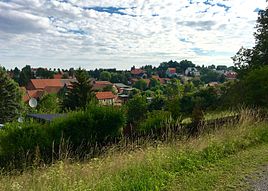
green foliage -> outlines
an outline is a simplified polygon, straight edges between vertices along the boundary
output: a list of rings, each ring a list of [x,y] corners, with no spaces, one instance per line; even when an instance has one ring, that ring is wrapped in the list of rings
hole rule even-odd
[[[86,71],[79,68],[75,73],[75,75],[77,82],[71,82],[71,88],[69,88],[66,94],[68,94],[64,97],[63,104],[63,108],[73,110],[79,108],[85,108],[90,101],[94,100],[95,96],[93,91],[92,89],[92,85],[88,74]]]
[[[22,69],[20,73],[19,80],[19,85],[22,86],[26,86],[30,80],[31,79],[35,78],[34,77],[32,70],[31,72],[31,67],[28,65],[27,65],[23,68]]]
[[[4,70],[0,67],[0,116],[0,123],[3,123],[8,122],[13,120],[20,114],[22,107],[22,95],[19,89],[18,84],[13,81]]]
[[[173,120],[171,116],[171,113],[167,111],[160,110],[157,110],[147,113],[146,119],[139,124],[137,129],[139,132],[148,133],[154,132],[155,130],[160,129],[165,129],[169,127],[169,124],[171,124]]]
[[[218,107],[220,105],[219,100],[218,90],[212,87],[207,87],[209,88],[203,88],[198,91],[194,92],[195,93],[188,94],[182,97],[180,101],[180,111],[183,115],[188,116],[192,114],[193,110],[196,106],[200,107],[203,111],[214,109]]]
[[[4,167],[8,167],[9,163],[12,163],[17,168],[21,168],[25,165],[32,165],[37,158],[44,160],[42,162],[51,162],[52,152],[56,160],[58,158],[64,146],[68,148],[65,152],[84,156],[86,154],[90,152],[90,147],[110,141],[121,136],[122,129],[125,124],[125,115],[120,109],[111,107],[104,107],[91,105],[84,111],[72,112],[66,117],[59,118],[50,123],[43,124],[27,121],[21,124],[17,123],[12,123],[5,125],[4,129],[0,130],[0,166]],[[11,165],[10,168],[14,168]]]
[[[147,107],[146,98],[142,96],[138,95],[135,96],[127,102],[126,106],[127,108],[127,116],[128,122],[133,123],[137,123],[144,118],[147,112]]]
[[[177,96],[175,97],[174,97],[170,99],[167,100],[166,105],[166,110],[170,112],[171,113],[173,118],[177,119],[178,118],[182,115],[180,105],[181,101],[181,97]]]
[[[55,94],[46,94],[42,96],[38,104],[37,109],[39,113],[47,113],[47,114],[51,113],[51,114],[60,112],[60,101],[57,95]]]
[[[134,87],[142,91],[146,90],[148,87],[146,81],[143,79],[141,79],[135,83],[133,87]]]
[[[165,89],[165,93],[169,99],[170,98],[171,98],[179,96],[179,97],[183,96],[184,88],[185,87],[181,84],[180,80],[173,79],[169,82],[171,83],[168,83]]]
[[[75,151],[79,147],[83,148],[83,146],[90,145],[97,143],[101,143],[106,140],[120,136],[123,127],[125,123],[125,117],[122,111],[116,108],[112,107],[106,107],[93,105],[89,105],[85,111],[79,111],[72,113],[68,114],[67,118],[61,118],[57,119],[50,124],[49,130],[52,136],[55,140],[55,144],[59,145],[62,137],[69,140]]]
[[[150,111],[157,110],[161,110],[165,107],[166,101],[166,100],[165,96],[159,95],[155,97],[154,97],[148,106],[148,110]]]
[[[150,80],[149,87],[150,89],[153,88],[160,86],[160,82],[157,80],[153,78],[151,79]]]
[[[265,66],[258,69],[252,70],[248,73],[248,74],[241,82],[243,87],[241,96],[241,100],[245,100],[245,103],[250,106],[268,107],[268,66]]]
[[[100,74],[100,80],[106,81],[110,81],[111,79],[111,73],[107,71],[102,71]]]
[[[48,70],[43,68],[38,68],[36,72],[36,77],[42,78],[43,79],[47,79],[45,78],[49,79],[53,78],[54,72]]]
[[[225,79],[224,75],[222,75],[214,71],[210,70],[208,71],[207,72],[202,74],[201,79],[201,81],[207,84],[207,83],[214,82],[221,82],[221,83],[225,81]]]
[[[0,155],[1,159],[0,161],[0,165],[9,168],[21,168],[25,165],[33,164],[36,157],[41,157],[35,155],[37,147],[44,160],[47,158],[43,157],[52,150],[48,149],[52,144],[52,138],[47,134],[45,126],[38,123],[28,122],[23,124],[16,123],[12,123],[6,124],[4,129],[0,133]],[[8,167],[9,163],[15,166],[9,166]]]
[[[267,59],[268,61],[268,32],[267,34],[268,26],[268,8],[264,10],[259,11],[259,16],[257,21],[256,28],[257,29],[254,35],[256,44],[255,45],[252,49],[246,49],[242,47],[233,58],[233,61],[239,73],[239,77],[242,78],[247,75],[248,72],[254,69],[264,66],[268,64]]]

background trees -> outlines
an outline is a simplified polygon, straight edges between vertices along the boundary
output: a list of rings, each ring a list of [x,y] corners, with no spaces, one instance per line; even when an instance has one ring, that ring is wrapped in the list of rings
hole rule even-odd
[[[100,80],[106,81],[110,81],[111,79],[111,73],[107,71],[104,71],[100,73]]]
[[[18,84],[13,81],[1,67],[0,68],[0,123],[3,123],[11,121],[17,117],[20,113],[22,108],[22,95],[19,89]]]

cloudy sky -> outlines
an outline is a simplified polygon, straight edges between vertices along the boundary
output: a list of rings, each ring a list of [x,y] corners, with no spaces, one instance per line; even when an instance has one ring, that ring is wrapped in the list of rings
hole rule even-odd
[[[80,67],[89,69],[100,68],[110,68],[127,69],[134,65],[139,66],[148,64],[157,65],[163,61],[188,59],[199,65],[221,64],[232,65],[230,57],[234,55],[242,45],[246,47],[252,47],[254,43],[253,33],[258,10],[263,9],[267,6],[265,0],[0,0],[0,64],[8,68],[21,67],[29,64],[35,67],[61,68]]]

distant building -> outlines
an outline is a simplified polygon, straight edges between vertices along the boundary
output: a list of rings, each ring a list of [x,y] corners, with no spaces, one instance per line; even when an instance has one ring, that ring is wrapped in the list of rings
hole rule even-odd
[[[194,67],[188,67],[185,71],[185,75],[188,76],[199,77],[200,76],[200,72]]]
[[[225,76],[227,80],[235,80],[237,77],[237,73],[232,71],[227,71],[229,72],[225,72],[224,75]]]
[[[166,76],[170,78],[174,77],[178,77],[178,74],[176,72],[176,68],[168,68],[166,71]]]
[[[102,91],[103,89],[104,88],[108,86],[113,86],[113,84],[111,82],[107,81],[93,81],[93,88],[92,89],[96,91]]]
[[[40,98],[46,93],[50,94],[53,93],[58,94],[62,88],[71,86],[71,82],[77,81],[74,79],[31,79],[27,85],[25,89],[25,87],[21,87],[21,89],[23,93],[23,101],[26,102],[31,98],[39,99]]]
[[[103,105],[112,105],[116,102],[115,101],[116,96],[111,92],[96,92],[96,98],[102,106]]]
[[[147,78],[147,75],[145,71],[141,69],[137,69],[134,67],[132,67],[131,70],[131,74],[133,78],[144,78],[142,79]]]
[[[122,83],[114,83],[115,88],[116,87],[119,94],[123,92],[125,88],[126,89],[130,88],[131,87]]]

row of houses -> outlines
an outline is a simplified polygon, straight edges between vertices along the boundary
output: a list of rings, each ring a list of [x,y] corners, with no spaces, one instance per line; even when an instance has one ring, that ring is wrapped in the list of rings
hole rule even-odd
[[[23,102],[27,102],[32,98],[39,100],[43,95],[48,94],[64,94],[71,85],[71,83],[76,81],[76,79],[31,79],[27,85],[26,87],[20,87],[23,92]],[[94,81],[96,80],[92,81],[92,88],[95,92],[96,98],[100,103],[104,105],[121,104],[127,101],[132,90],[132,88],[131,87],[120,83],[116,84],[114,84],[108,81]],[[113,91],[104,91],[102,90],[109,86],[110,86]]]
[[[184,78],[188,80],[188,76],[189,77],[199,78],[201,75],[197,68],[193,67],[188,67],[184,72],[183,74],[177,73],[176,68],[168,68],[165,73],[167,78],[163,78],[163,80],[172,78],[176,78],[180,77],[180,78],[184,79]],[[141,69],[137,69],[134,67],[132,67],[131,70],[131,74],[133,79],[146,79],[147,77],[146,71]],[[237,75],[237,73],[232,71],[227,70],[218,70],[214,69],[215,72],[223,75],[229,80],[231,80],[236,79]]]

